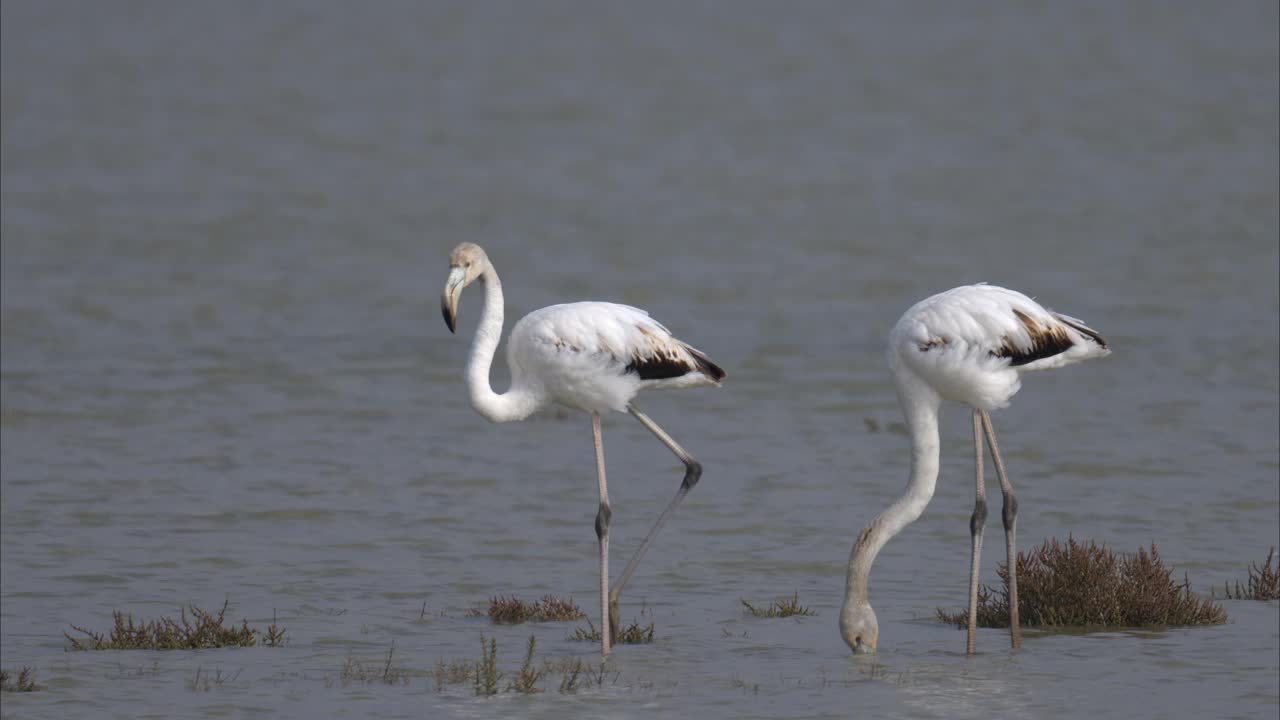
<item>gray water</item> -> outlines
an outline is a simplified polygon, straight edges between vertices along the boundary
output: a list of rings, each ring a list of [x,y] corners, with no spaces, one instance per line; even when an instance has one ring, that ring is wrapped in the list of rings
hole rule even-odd
[[[35,666],[43,692],[0,696],[8,718],[213,717],[1274,717],[1280,704],[1280,605],[1227,600],[1229,624],[1201,629],[1029,636],[1015,655],[1000,630],[982,630],[977,658],[964,658],[964,634],[931,616],[964,603],[973,469],[966,409],[946,407],[939,492],[923,517],[884,549],[870,579],[882,634],[877,658],[851,658],[836,629],[846,559],[856,532],[903,490],[907,447],[883,350],[889,327],[918,298],[979,280],[1015,287],[1098,328],[1116,351],[1110,358],[1035,376],[995,421],[1020,501],[1020,546],[1074,534],[1127,552],[1152,542],[1198,593],[1242,578],[1280,537],[1278,316],[1277,4],[1270,2],[938,4],[640,3],[3,2],[3,313],[0,666]],[[565,594],[594,609],[596,496],[588,418],[554,410],[521,424],[490,425],[468,407],[460,375],[481,302],[465,293],[458,336],[450,336],[436,309],[451,246],[482,242],[505,282],[508,321],[551,302],[596,298],[640,305],[729,370],[724,388],[647,394],[636,401],[704,463],[705,473],[623,595],[623,619],[655,623],[656,643],[619,648],[606,685],[563,696],[553,674],[540,695],[475,699],[468,684],[437,690],[429,674],[438,660],[478,659],[480,634],[497,638],[501,669],[514,673],[530,633],[541,657],[599,659],[596,646],[565,639],[575,624],[494,627],[465,613],[495,595]],[[65,652],[70,624],[107,629],[114,608],[150,618],[227,600],[231,618],[287,627],[286,647],[187,652]],[[680,482],[679,464],[631,418],[606,418],[616,571]],[[346,661],[378,662],[391,647],[408,685],[342,684]],[[763,604],[795,592],[816,618],[745,619],[739,599]],[[993,584],[1003,538],[991,522],[982,575]],[[189,689],[196,671],[234,678],[206,692]]]

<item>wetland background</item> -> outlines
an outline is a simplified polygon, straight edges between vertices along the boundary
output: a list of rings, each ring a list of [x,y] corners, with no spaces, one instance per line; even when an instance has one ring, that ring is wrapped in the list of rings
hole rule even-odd
[[[1029,378],[1012,407],[993,416],[1020,502],[1021,547],[1073,533],[1128,552],[1153,541],[1199,592],[1242,578],[1280,536],[1278,317],[1277,9],[1274,2],[1031,4],[541,3],[4,2],[2,7],[2,372],[0,376],[0,666],[34,665],[46,691],[2,697],[5,717],[255,716],[334,717],[660,717],[1080,717],[1274,716],[1280,697],[1280,609],[1275,602],[1227,601],[1230,624],[1202,629],[1032,637],[1011,657],[1002,631],[982,631],[979,658],[963,657],[964,633],[933,620],[934,609],[964,604],[972,466],[966,410],[945,410],[939,492],[923,518],[884,548],[870,581],[882,637],[875,665],[850,657],[835,628],[847,555],[856,532],[903,489],[907,447],[883,350],[892,322],[918,298],[981,280],[1017,288],[1098,328],[1116,350],[1109,359]],[[491,426],[468,407],[460,377],[480,299],[468,292],[454,338],[436,309],[450,247],[465,239],[485,245],[505,284],[508,323],[546,303],[592,298],[638,304],[729,370],[723,389],[648,394],[638,402],[705,464],[705,477],[668,526],[624,595],[623,618],[654,621],[657,642],[616,652],[617,683],[572,695],[472,697],[467,688],[437,693],[427,674],[439,659],[476,658],[480,633],[497,636],[503,669],[514,670],[530,632],[546,657],[594,656],[594,645],[566,641],[570,625],[499,627],[463,615],[495,594],[564,594],[593,607],[596,502],[588,418],[554,411],[522,425]],[[105,629],[115,608],[154,618],[190,603],[216,608],[230,595],[230,617],[287,627],[286,647],[189,652],[63,652],[70,623]],[[606,420],[615,566],[620,567],[679,482],[675,460],[629,417]],[[332,684],[350,657],[374,663],[393,645],[408,685]],[[762,605],[795,592],[818,616],[777,621],[744,618],[740,598]],[[1000,544],[998,519],[989,524],[984,579],[994,584]],[[235,680],[194,693],[190,677],[214,670]]]

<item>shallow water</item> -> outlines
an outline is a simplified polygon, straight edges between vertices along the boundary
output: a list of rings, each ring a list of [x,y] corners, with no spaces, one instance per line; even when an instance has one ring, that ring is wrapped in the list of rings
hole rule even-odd
[[[882,644],[877,658],[851,658],[835,630],[847,554],[856,532],[903,489],[907,448],[882,350],[889,327],[914,300],[954,285],[983,280],[1018,288],[1097,327],[1114,346],[1111,358],[1035,377],[995,421],[1019,497],[1021,547],[1072,534],[1128,551],[1152,541],[1200,593],[1240,578],[1280,537],[1278,330],[1277,11],[1274,3],[1006,7],[790,5],[369,4],[357,14],[341,3],[5,3],[3,9],[2,484],[0,488],[0,666],[34,665],[45,692],[2,696],[4,717],[803,717],[1274,716],[1280,703],[1280,605],[1228,600],[1226,626],[1136,633],[1030,636],[1015,656],[1000,631],[982,631],[978,658],[964,658],[964,633],[932,621],[934,608],[964,603],[972,471],[965,409],[946,408],[939,492],[923,518],[884,548],[870,581]],[[542,657],[598,659],[594,646],[566,641],[571,623],[496,628],[464,614],[494,594],[567,594],[594,608],[595,490],[588,419],[556,411],[518,425],[491,426],[470,409],[459,381],[480,298],[464,295],[459,338],[448,335],[436,308],[450,247],[464,239],[484,243],[505,283],[508,320],[551,302],[592,298],[639,304],[729,370],[725,387],[646,395],[638,403],[704,462],[707,474],[667,527],[624,595],[623,618],[655,622],[657,643],[619,649],[606,685],[563,696],[553,675],[541,695],[475,699],[466,684],[437,691],[429,673],[439,659],[478,658],[481,633],[498,638],[500,666],[512,673],[531,633]],[[114,608],[150,617],[230,598],[232,617],[287,627],[287,647],[191,652],[63,652],[70,623],[104,630]],[[629,417],[607,418],[615,568],[619,568],[680,481],[674,459]],[[342,684],[347,658],[376,663],[391,646],[408,685]],[[740,598],[763,604],[796,591],[817,617],[767,621],[742,617]],[[1001,545],[998,523],[989,523],[983,577],[993,583]],[[235,676],[207,693],[189,689],[197,669]]]

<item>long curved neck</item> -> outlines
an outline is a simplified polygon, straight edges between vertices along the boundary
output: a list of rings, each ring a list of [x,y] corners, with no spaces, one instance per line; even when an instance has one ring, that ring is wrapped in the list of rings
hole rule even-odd
[[[858,607],[867,605],[867,578],[876,555],[888,541],[921,515],[934,493],[939,469],[939,454],[938,413],[940,398],[930,387],[905,368],[895,368],[899,399],[902,406],[910,435],[911,449],[910,477],[904,494],[871,522],[858,536],[850,555],[843,612],[847,613]]]
[[[472,406],[484,417],[493,422],[504,422],[523,419],[536,410],[538,403],[533,394],[524,388],[513,386],[507,393],[499,394],[492,389],[489,378],[492,362],[501,338],[504,319],[504,300],[500,280],[492,265],[487,265],[479,279],[485,290],[483,311],[474,337],[465,371],[466,383]]]

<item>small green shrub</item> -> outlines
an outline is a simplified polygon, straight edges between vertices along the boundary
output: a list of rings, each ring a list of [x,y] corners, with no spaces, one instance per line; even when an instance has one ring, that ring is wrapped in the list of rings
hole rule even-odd
[[[542,677],[544,671],[533,666],[533,658],[536,647],[536,639],[532,634],[529,638],[526,654],[521,667],[508,689],[524,694],[532,694],[542,692],[536,684]]]
[[[744,599],[739,600],[745,608],[745,613],[750,616],[764,618],[773,618],[797,616],[814,616],[818,613],[798,603],[798,591],[794,591],[792,598],[775,601],[765,608],[759,608],[750,604]]]
[[[490,638],[487,645],[484,636],[481,634],[481,643],[482,653],[481,658],[474,666],[474,682],[473,687],[475,696],[491,696],[498,694],[498,684],[501,674],[497,669],[496,656],[496,638]]]

